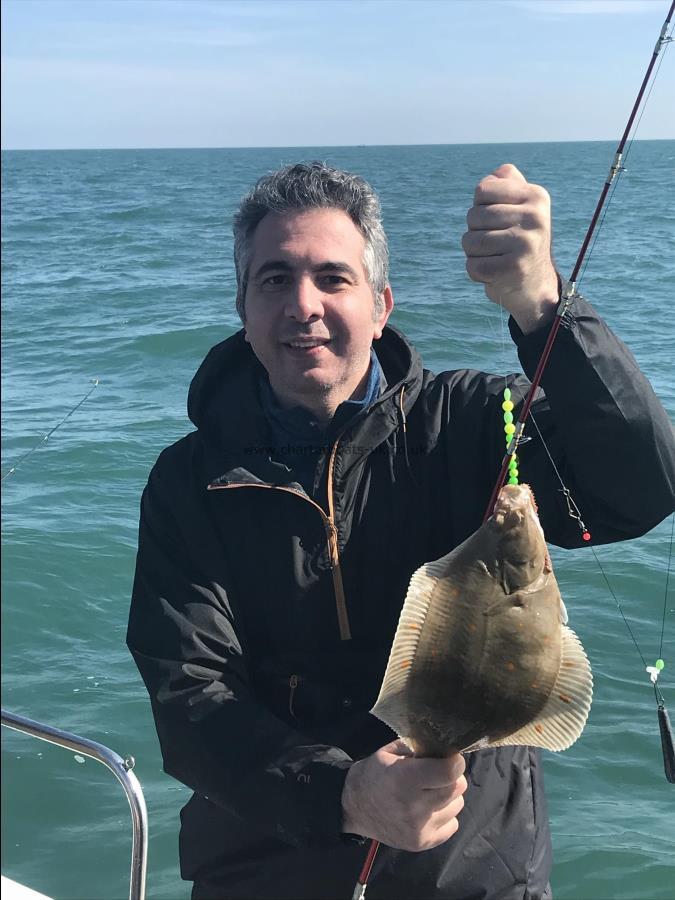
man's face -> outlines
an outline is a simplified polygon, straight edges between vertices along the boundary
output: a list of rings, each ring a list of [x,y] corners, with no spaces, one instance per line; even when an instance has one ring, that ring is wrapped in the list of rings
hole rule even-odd
[[[245,327],[247,340],[268,373],[273,390],[284,405],[305,407],[324,417],[331,416],[339,404],[363,388],[368,369],[372,341],[379,338],[393,306],[390,288],[383,293],[383,311],[375,316],[373,293],[363,265],[364,238],[346,213],[335,208],[281,214],[267,213],[256,229],[245,300]]]

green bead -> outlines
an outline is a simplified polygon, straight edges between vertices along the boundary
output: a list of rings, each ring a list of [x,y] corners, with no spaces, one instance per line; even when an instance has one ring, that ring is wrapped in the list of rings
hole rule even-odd
[[[508,402],[511,398],[511,392],[509,388],[505,388],[503,394],[504,400]]]
[[[513,402],[509,400],[507,400],[502,403],[502,409],[506,411],[506,412],[510,412],[513,410],[514,406]]]
[[[512,468],[514,469],[509,469],[509,476],[511,477],[518,478],[519,474],[519,470],[516,468]]]
[[[504,426],[504,430],[506,434],[510,435],[514,434],[515,430],[515,426],[511,423]]]
[[[509,465],[512,466],[516,466],[517,464],[518,458],[516,453],[515,452],[511,455]]]
[[[515,485],[519,484],[518,483],[518,481],[517,477],[510,477],[508,480],[508,484]]]
[[[655,668],[659,671],[663,670],[665,666],[665,662],[661,659],[657,659],[655,664]]]
[[[508,411],[504,413],[504,421],[509,424],[513,422],[513,414]]]

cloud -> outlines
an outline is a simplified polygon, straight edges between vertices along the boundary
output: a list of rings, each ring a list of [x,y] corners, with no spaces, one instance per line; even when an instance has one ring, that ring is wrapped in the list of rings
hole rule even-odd
[[[508,0],[511,6],[540,15],[607,15],[649,13],[664,9],[664,3],[660,0]]]

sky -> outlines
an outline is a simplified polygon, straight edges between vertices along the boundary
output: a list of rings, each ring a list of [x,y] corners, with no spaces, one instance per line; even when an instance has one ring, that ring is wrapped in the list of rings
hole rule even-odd
[[[668,10],[669,0],[2,0],[2,149],[318,146],[588,140],[619,139]],[[675,49],[662,53],[662,67],[637,134],[639,138],[675,138]]]

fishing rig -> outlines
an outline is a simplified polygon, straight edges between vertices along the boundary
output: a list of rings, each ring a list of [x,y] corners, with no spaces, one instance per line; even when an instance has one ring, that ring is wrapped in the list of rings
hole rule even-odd
[[[78,403],[74,405],[60,421],[54,426],[30,449],[21,456],[2,476],[0,481],[3,481],[15,472],[21,464],[40,448],[87,400],[99,383],[99,378],[93,379],[93,385],[86,393]]]
[[[624,169],[624,163],[630,148],[629,139],[640,108],[644,111],[643,100],[649,84],[654,82],[663,58],[661,51],[673,40],[671,24],[675,10],[675,0],[672,0],[628,120],[616,151],[568,282],[562,284],[561,298],[530,387],[514,423],[514,405],[509,388],[505,388],[503,403],[506,449],[500,471],[483,518],[483,523],[491,516],[499,493],[505,482],[518,483],[517,448],[523,442],[525,425],[530,413],[530,409],[538,389],[563,317],[573,300],[578,295],[577,286],[592,252],[595,242],[618,182],[617,178]],[[654,688],[666,779],[675,784],[675,748],[672,729],[663,696],[658,686],[658,677],[665,665],[661,657],[664,627],[662,627],[659,656],[653,666],[648,666],[604,571],[595,550],[591,547],[596,560],[642,660]],[[364,863],[353,892],[352,900],[363,900],[380,842],[372,838]],[[556,472],[571,517],[577,522],[584,542],[590,544],[592,538],[570,493],[556,468]],[[663,626],[665,621],[668,581],[667,577],[664,603]],[[671,554],[673,540],[671,534]]]

